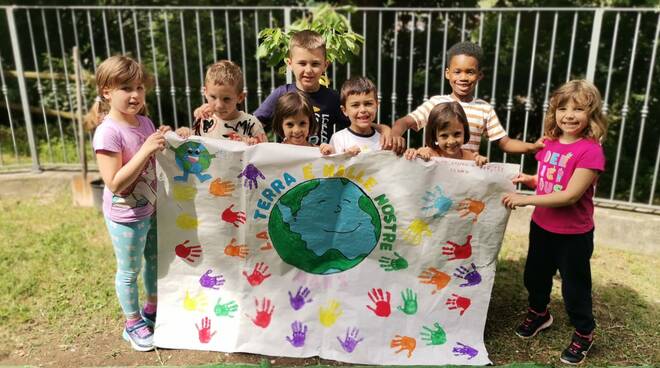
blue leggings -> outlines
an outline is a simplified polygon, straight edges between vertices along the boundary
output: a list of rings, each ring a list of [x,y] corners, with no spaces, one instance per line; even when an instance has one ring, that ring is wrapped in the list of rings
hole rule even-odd
[[[126,223],[116,223],[106,217],[105,221],[111,238],[117,262],[117,270],[115,280],[116,291],[123,313],[128,317],[135,317],[139,312],[138,290],[137,283],[138,274],[142,268],[144,285],[147,296],[156,298],[157,292],[157,236],[156,215],[136,222]],[[144,267],[142,267],[142,258],[144,254]]]

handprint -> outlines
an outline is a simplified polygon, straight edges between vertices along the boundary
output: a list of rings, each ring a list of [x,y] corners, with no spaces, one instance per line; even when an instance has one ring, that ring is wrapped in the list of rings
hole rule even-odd
[[[459,285],[459,287],[463,287],[472,286],[479,284],[482,280],[481,276],[478,272],[474,263],[471,263],[471,270],[463,266],[458,267],[455,271],[454,276],[466,280],[466,283]]]
[[[199,224],[198,219],[186,213],[182,213],[177,217],[175,222],[178,227],[184,230],[192,230],[197,229],[197,228]]]
[[[231,224],[235,226],[235,227],[239,227],[239,223],[244,224],[246,220],[246,215],[244,211],[232,211],[234,204],[232,204],[224,210],[221,216],[222,220]]]
[[[455,347],[452,348],[452,352],[453,352],[455,356],[462,356],[460,355],[468,356],[467,360],[469,360],[475,357],[478,353],[478,351],[472,347],[461,343],[457,342]]]
[[[240,245],[236,244],[236,239],[232,238],[231,242],[225,247],[224,252],[226,255],[234,257],[238,257],[244,259],[248,254],[248,248],[244,245]]]
[[[174,199],[178,201],[188,201],[193,200],[197,193],[197,189],[193,186],[174,183],[172,192]]]
[[[265,179],[265,177],[261,171],[252,164],[248,164],[245,168],[237,177],[238,178],[244,177],[244,187],[247,187],[249,189],[258,189],[258,185],[257,178]]]
[[[261,245],[260,250],[268,250],[273,248],[272,245],[273,244],[269,241],[269,237],[268,234],[266,230],[263,231],[258,233],[257,232],[256,237],[259,239],[265,240],[266,242],[262,247]]]
[[[215,196],[230,196],[234,190],[235,187],[233,183],[229,181],[222,181],[221,178],[217,178],[211,182],[209,186],[209,193]]]
[[[319,318],[322,325],[326,327],[331,327],[336,322],[337,318],[343,314],[343,312],[338,301],[332,299],[328,304],[328,308],[321,307],[319,311]]]
[[[259,285],[267,278],[271,276],[270,272],[267,274],[269,267],[263,262],[258,262],[254,267],[252,272],[249,276],[246,271],[243,271],[243,275],[244,275],[251,286],[255,286]]]
[[[417,311],[418,306],[417,301],[417,295],[412,289],[408,288],[406,290],[401,292],[401,296],[403,300],[403,306],[398,306],[397,309],[408,315],[414,315]]]
[[[213,289],[218,290],[220,286],[224,285],[225,281],[224,277],[222,275],[212,276],[212,269],[208,269],[200,278],[199,281],[201,286],[204,287]]]
[[[295,321],[291,324],[292,332],[292,337],[286,336],[286,340],[294,347],[301,347],[304,345],[307,331],[308,327],[299,321]]]
[[[411,358],[412,354],[416,347],[416,341],[414,338],[407,336],[395,335],[395,338],[391,340],[390,345],[391,348],[399,348],[395,353],[399,353],[404,350],[407,350],[407,358]]]
[[[185,260],[190,263],[194,263],[197,257],[198,259],[202,253],[202,249],[200,245],[192,246],[187,246],[185,245],[191,241],[187,240],[182,243],[178,244],[175,248],[175,254],[179,257]]]
[[[456,294],[452,293],[452,297],[448,298],[445,304],[448,305],[448,309],[451,310],[458,309],[461,316],[463,315],[467,308],[469,308],[471,304],[471,300],[468,298],[460,296]]]
[[[386,291],[384,294],[382,289],[378,288],[379,289],[373,288],[368,294],[369,297],[374,304],[375,304],[376,308],[374,308],[367,304],[367,308],[374,312],[377,316],[382,317],[388,317],[391,313],[391,309],[390,305],[391,295],[389,291]]]
[[[234,313],[238,310],[238,306],[234,300],[227,302],[229,303],[221,304],[221,298],[218,298],[218,299],[214,308],[214,311],[217,317],[226,317],[233,318],[232,312],[233,313]]]
[[[459,217],[463,218],[471,214],[475,215],[472,220],[473,223],[476,223],[480,214],[482,213],[485,208],[485,203],[481,201],[476,200],[468,198],[459,202],[458,206],[457,211],[459,211]]]
[[[408,227],[405,231],[403,236],[405,240],[415,245],[421,244],[423,236],[431,236],[432,234],[427,223],[420,219],[415,219]]]
[[[434,191],[427,191],[422,199],[428,205],[422,206],[422,211],[424,211],[427,216],[433,216],[433,218],[438,218],[444,216],[449,210],[453,206],[453,201],[449,198],[444,195],[442,187],[437,184]]]
[[[256,316],[253,318],[246,314],[252,321],[255,325],[262,328],[266,328],[270,323],[272,315],[274,311],[274,305],[271,305],[271,301],[267,298],[263,297],[261,305],[261,310],[259,306],[258,299],[255,298]]]
[[[200,291],[195,297],[191,297],[188,290],[186,290],[185,295],[183,302],[183,306],[185,310],[192,311],[203,311],[208,304],[207,299],[205,294]]]
[[[312,302],[312,300],[309,296],[311,291],[306,287],[304,289],[301,285],[296,292],[295,296],[289,291],[290,304],[294,310],[298,310],[302,308],[306,303]]]
[[[435,290],[432,291],[432,295],[443,289],[450,281],[451,277],[445,273],[444,273],[433,267],[429,267],[428,269],[423,271],[418,277],[421,283],[426,284],[435,285]]]
[[[358,339],[359,331],[355,326],[351,331],[349,327],[346,330],[346,334],[343,342],[338,335],[336,337],[340,344],[343,350],[348,353],[352,353],[355,349],[358,343],[365,339],[362,337]]]
[[[424,331],[420,332],[421,339],[426,342],[426,345],[441,345],[445,343],[447,339],[446,338],[446,334],[445,332],[438,322],[435,322],[433,326],[436,328],[432,330],[430,327],[423,326]]]
[[[208,317],[203,317],[201,321],[202,327],[200,328],[195,322],[195,327],[197,328],[198,334],[199,339],[200,343],[206,343],[210,342],[211,338],[218,332],[216,331],[215,330],[212,334],[211,331],[211,322]]]
[[[406,259],[401,256],[396,252],[393,253],[396,258],[391,258],[383,256],[379,259],[380,267],[387,271],[393,271],[405,269],[408,267],[408,263]]]
[[[465,244],[460,245],[451,241],[447,241],[448,246],[442,247],[442,255],[449,255],[453,257],[447,260],[449,261],[459,259],[465,259],[469,258],[472,254],[472,247],[471,243],[472,235],[468,235]]]

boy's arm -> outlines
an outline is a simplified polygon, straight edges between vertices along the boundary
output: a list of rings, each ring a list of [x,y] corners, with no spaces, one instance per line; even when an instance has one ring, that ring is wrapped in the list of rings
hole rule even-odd
[[[275,106],[278,99],[282,94],[280,86],[266,98],[252,114],[254,116],[261,122],[262,126],[265,130],[272,130],[272,118],[274,111]]]
[[[406,147],[405,139],[403,137],[392,134],[392,129],[388,126],[384,124],[379,124],[371,123],[372,127],[380,134],[380,143],[381,149],[386,150],[392,150],[398,154],[403,153]]]
[[[400,137],[409,129],[414,129],[418,126],[414,119],[409,115],[407,115],[395,121],[392,128],[392,133],[391,131],[392,136],[396,136]]]
[[[544,144],[539,141],[532,143],[525,142],[506,136],[498,140],[498,145],[503,151],[508,153],[529,154],[535,153],[544,147]]]
[[[531,205],[545,207],[562,207],[571,205],[577,202],[588,188],[592,185],[597,177],[599,172],[593,169],[577,168],[573,174],[565,190],[543,195],[525,195],[514,193],[509,193],[503,197],[502,202],[506,207],[514,209],[517,207]]]

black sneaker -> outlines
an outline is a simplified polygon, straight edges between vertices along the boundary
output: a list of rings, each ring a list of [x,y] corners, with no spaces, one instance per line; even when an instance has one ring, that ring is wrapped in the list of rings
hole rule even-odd
[[[574,331],[570,345],[562,352],[560,359],[562,363],[573,365],[578,365],[582,363],[585,359],[589,350],[593,344],[593,337],[589,338],[579,335]]]
[[[516,328],[515,333],[520,337],[525,339],[533,337],[539,332],[551,326],[553,322],[553,318],[548,309],[544,314],[540,314],[528,307],[528,312],[524,321]]]

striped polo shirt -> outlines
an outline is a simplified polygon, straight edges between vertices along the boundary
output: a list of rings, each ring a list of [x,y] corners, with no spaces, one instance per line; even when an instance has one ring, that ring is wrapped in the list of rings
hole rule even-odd
[[[475,152],[479,152],[479,147],[483,133],[486,132],[489,141],[496,141],[508,135],[502,126],[492,106],[488,102],[474,97],[473,101],[467,102],[458,101],[463,108],[467,117],[470,129],[470,139],[462,148]],[[438,95],[432,97],[409,114],[416,123],[415,131],[426,126],[429,114],[433,107],[441,103],[456,101],[451,95]]]

